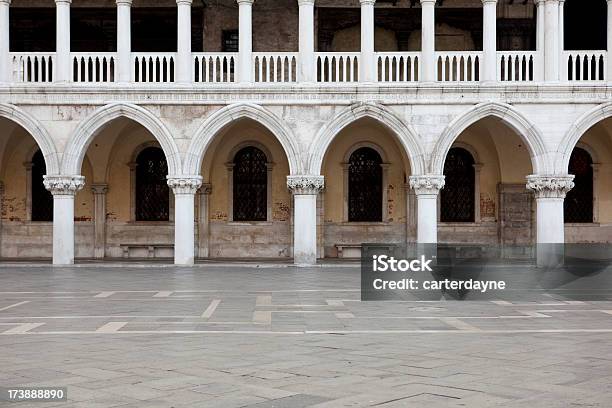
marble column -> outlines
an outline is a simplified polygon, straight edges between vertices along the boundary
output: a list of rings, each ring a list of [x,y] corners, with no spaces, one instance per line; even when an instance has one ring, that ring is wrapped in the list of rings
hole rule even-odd
[[[376,82],[375,48],[375,24],[374,7],[376,0],[360,0],[361,8],[361,57],[360,82]]]
[[[497,20],[497,0],[482,0],[483,6],[483,67],[481,80],[491,82],[497,80],[497,32],[496,28]]]
[[[287,186],[292,193],[294,198],[294,246],[293,250],[294,258],[294,263],[298,266],[311,266],[316,264],[317,256],[317,197],[319,193],[324,187],[324,176],[317,176],[306,175],[302,176],[287,176]]]
[[[0,83],[6,83],[11,81],[10,41],[9,40],[10,34],[9,25],[10,27],[9,18],[9,8],[12,0],[0,0]]]
[[[116,80],[119,82],[131,82],[132,76],[131,49],[131,12],[132,0],[116,0],[117,8],[117,76]]]
[[[71,74],[70,45],[71,38],[70,25],[70,9],[72,0],[55,0],[56,4],[56,57],[54,67],[55,74],[54,81],[59,82],[69,82],[72,78]]]
[[[74,264],[75,245],[74,244],[74,201],[76,193],[84,187],[85,177],[77,175],[72,176],[54,175],[52,176],[45,176],[43,181],[45,188],[51,192],[53,197],[53,265],[69,265]]]
[[[249,83],[253,82],[252,43],[252,7],[255,0],[236,0],[239,6],[239,55],[238,59],[239,63],[239,81],[243,83]]]
[[[202,184],[202,176],[168,176],[167,182],[169,186],[173,191],[175,196],[175,242],[174,253],[176,265],[193,265],[195,260],[195,194]]]
[[[315,82],[315,53],[314,40],[315,36],[314,31],[314,10],[315,0],[298,0],[299,8],[299,82],[311,83]]]
[[[612,82],[612,23],[612,0],[607,0],[607,45],[608,55],[607,74],[606,72],[607,78],[607,82]]]
[[[536,50],[538,54],[538,59],[535,68],[536,81],[541,81],[544,79],[545,63],[545,52],[544,54],[545,46],[545,0],[534,0],[537,8],[536,37]]]
[[[209,218],[209,200],[212,189],[211,184],[203,184],[198,191],[198,209],[199,207],[198,216],[198,257],[203,258],[209,258],[210,227]]]
[[[101,183],[91,185],[91,187],[94,197],[94,258],[101,259],[105,257],[106,233],[106,195],[108,191],[108,185]]]
[[[177,51],[177,82],[182,83],[189,83],[192,79],[192,55],[191,32],[191,10],[192,0],[176,0],[177,4],[178,28],[177,40],[178,38]]]
[[[423,175],[419,176],[410,176],[410,187],[414,190],[417,197],[417,242],[420,244],[433,244],[437,243],[437,201],[440,190],[444,187],[445,179],[444,175]]]
[[[421,78],[423,82],[432,82],[436,81],[436,72],[435,45],[435,8],[436,0],[420,0],[422,9],[421,48]]]
[[[559,27],[559,0],[544,0],[545,22],[545,42],[544,46],[545,66],[545,81],[554,82],[558,82],[560,78]]]
[[[562,244],[565,242],[564,237],[564,200],[567,194],[574,186],[573,179],[574,175],[559,175],[549,176],[531,175],[527,177],[527,188],[535,193],[536,203],[536,240],[538,244]]]

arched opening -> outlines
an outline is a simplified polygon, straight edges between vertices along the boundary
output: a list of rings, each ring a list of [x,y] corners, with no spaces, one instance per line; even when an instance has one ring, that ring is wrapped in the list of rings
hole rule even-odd
[[[456,147],[450,149],[444,167],[444,173],[446,184],[440,195],[441,202],[440,209],[441,207],[440,218],[441,222],[475,222],[475,161],[470,152],[463,148]]]
[[[362,243],[403,243],[416,241],[416,199],[412,191],[407,186],[407,181],[410,174],[410,161],[397,135],[379,121],[366,116],[356,120],[346,126],[335,135],[329,144],[322,159],[321,173],[325,178],[325,189],[318,198],[320,231],[318,252],[320,257],[354,258],[360,256]]]
[[[568,192],[564,202],[564,217],[566,223],[593,223],[593,161],[590,154],[586,150],[576,147],[573,152],[570,159],[569,173],[575,176],[574,181],[575,187]]]
[[[91,185],[86,192],[92,196],[92,206],[88,217],[77,222],[76,228],[87,229],[80,241],[76,240],[77,249],[83,247],[81,252],[77,252],[77,257],[114,258],[169,258],[173,257],[174,235],[174,216],[173,195],[168,186],[166,178],[169,172],[169,160],[156,137],[139,122],[120,116],[101,125],[88,145],[81,173]],[[86,166],[91,168],[88,175]]]
[[[33,135],[16,122],[5,117],[0,117],[0,258],[41,259],[50,259],[52,255],[52,241],[53,197],[43,186],[43,176],[57,171],[57,165],[45,161],[45,146],[37,143]],[[76,201],[82,201],[83,195],[79,193]],[[80,210],[74,216],[83,215]]]
[[[287,188],[286,178],[289,174],[289,160],[277,135],[258,121],[248,118],[241,118],[228,123],[217,132],[206,146],[201,166],[204,185],[196,199],[196,215],[198,224],[197,253],[198,258],[287,258],[292,256],[291,222],[292,218],[292,197]]]
[[[375,150],[369,147],[361,147],[354,151],[350,156],[348,164],[349,168],[348,173],[348,222],[382,222],[383,175],[382,164],[382,159],[379,153]]]
[[[526,187],[526,177],[533,173],[532,155],[525,140],[506,122],[496,116],[487,116],[469,125],[457,136],[445,158],[444,171],[446,178],[445,186],[440,195],[439,206],[439,241],[443,243],[459,244],[463,243],[489,245],[500,244],[508,248],[515,247],[528,247],[535,241],[535,208],[533,195]]]
[[[31,175],[30,179],[31,191],[31,221],[53,222],[53,196],[45,187],[43,183],[43,176],[47,174],[46,169],[46,165],[43,154],[39,148],[31,159]]]
[[[267,221],[267,194],[268,186],[267,165],[268,159],[263,151],[254,146],[248,146],[239,150],[234,157],[233,164],[233,217],[234,221]]]
[[[147,147],[138,154],[136,160],[136,183],[135,190],[136,198],[135,203],[136,207],[135,214],[136,221],[169,221],[170,209],[169,201],[170,191],[166,179],[168,172],[168,168],[165,156],[163,150],[158,147]]]
[[[573,189],[568,192],[564,204],[565,228],[565,239],[567,243],[612,243],[612,189],[608,186],[612,185],[612,117],[601,120],[589,128],[581,135],[578,142],[566,140],[567,145],[561,146],[566,152],[566,160],[563,166],[571,174],[575,176]]]

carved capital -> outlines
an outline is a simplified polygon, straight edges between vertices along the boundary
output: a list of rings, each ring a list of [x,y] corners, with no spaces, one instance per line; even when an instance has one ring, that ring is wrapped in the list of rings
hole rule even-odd
[[[314,6],[315,4],[315,0],[298,0],[298,5],[301,6]]]
[[[421,175],[419,176],[411,176],[409,181],[411,187],[417,195],[438,195],[440,190],[444,187],[445,183],[445,177],[442,175]]]
[[[11,0],[0,0],[0,5],[6,5],[10,6],[11,2]]]
[[[482,4],[484,5],[488,3],[491,4],[497,4],[498,0],[482,0]]]
[[[73,196],[85,186],[85,177],[77,175],[72,176],[52,175],[45,175],[43,181],[44,187],[55,196]]]
[[[315,195],[319,193],[324,187],[324,176],[297,175],[299,176],[287,176],[287,185],[289,190],[295,195]]]
[[[55,3],[58,4],[65,4],[70,5],[72,2],[72,0],[55,0]]]
[[[192,0],[176,0],[177,5],[186,5],[191,6],[192,4]]]
[[[527,189],[531,190],[534,192],[537,199],[542,198],[553,198],[564,199],[566,195],[574,186],[574,175],[554,176],[549,176],[531,175],[527,177]]]
[[[360,4],[363,6],[365,5],[370,6],[374,6],[376,1],[377,0],[360,0]]]
[[[119,6],[127,6],[131,7],[132,6],[133,0],[116,0],[116,4]]]
[[[436,0],[420,0],[420,2],[422,5],[425,4],[433,4],[435,7]]]
[[[212,192],[212,185],[209,183],[204,183],[206,184],[202,184],[199,190],[199,193],[203,195],[210,195]]]
[[[177,177],[171,176],[167,176],[167,182],[168,186],[173,190],[174,194],[178,195],[181,194],[195,194],[202,184],[202,176],[181,176]]]
[[[92,184],[91,187],[91,191],[96,195],[103,195],[107,193],[108,191],[108,184],[102,183],[98,183],[96,184]]]
[[[253,4],[255,0],[236,0],[239,5],[251,5]]]

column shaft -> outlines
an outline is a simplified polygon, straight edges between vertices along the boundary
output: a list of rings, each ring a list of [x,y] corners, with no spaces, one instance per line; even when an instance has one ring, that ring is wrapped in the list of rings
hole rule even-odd
[[[195,215],[194,211],[195,201],[195,193],[202,183],[202,176],[194,176],[172,177],[168,176],[168,184],[172,189],[175,195],[175,239],[174,256],[176,265],[193,265],[195,260]]]
[[[421,59],[421,77],[423,82],[434,82],[436,79],[435,43],[435,0],[421,0],[422,16],[421,39],[422,44]]]
[[[239,7],[239,78],[240,82],[247,83],[253,82],[252,51],[252,5],[254,0],[237,0]]]
[[[537,235],[536,239],[538,244],[551,244],[564,243],[564,200],[566,195],[574,186],[573,180],[574,176],[570,175],[546,176],[533,175],[527,177],[527,188],[535,192],[537,210],[536,208],[536,227]]]
[[[11,82],[11,75],[10,46],[9,36],[10,38],[9,21],[9,14],[10,0],[0,0],[0,83],[5,82]]]
[[[70,44],[70,10],[71,0],[56,0],[56,51],[55,72],[55,76],[54,80],[58,82],[67,82],[71,80]]]
[[[117,0],[117,80],[120,82],[131,82],[132,78],[131,49],[131,8],[132,0]]]
[[[74,242],[74,199],[77,192],[82,189],[85,183],[84,177],[80,176],[44,176],[43,182],[45,186],[53,195],[54,200],[53,217],[53,265],[70,265],[74,263],[74,257],[75,251]]]
[[[209,215],[209,198],[212,191],[212,186],[209,184],[203,184],[199,191],[198,231],[198,256],[201,258],[209,258],[209,240],[210,236]]]
[[[375,0],[360,0],[361,6],[361,58],[360,81],[363,82],[375,82],[376,78],[375,49],[375,27],[374,8]]]
[[[433,244],[437,243],[437,199],[440,191],[444,186],[444,176],[440,175],[425,175],[421,176],[410,176],[410,185],[415,191],[417,198],[417,242],[421,244]]]
[[[540,81],[544,79],[545,65],[545,13],[544,0],[535,0],[537,8],[537,27],[536,50],[538,53],[537,65],[535,70],[536,80]]]
[[[294,246],[293,251],[294,263],[299,266],[308,266],[316,264],[317,254],[317,196],[324,186],[324,178],[321,176],[288,176],[287,181],[288,188],[291,190],[294,196]]]
[[[177,81],[184,83],[190,82],[192,79],[192,55],[191,32],[191,8],[192,0],[177,0],[178,29],[177,60]]]
[[[92,184],[92,191],[94,195],[94,258],[101,259],[105,257],[106,233],[106,194],[108,190],[108,184]]]
[[[486,81],[495,81],[497,78],[496,71],[497,59],[497,50],[496,46],[497,36],[496,32],[497,16],[497,0],[482,0],[483,4],[483,74],[481,80]]]
[[[609,82],[612,82],[612,23],[612,0],[608,0],[607,3],[607,47],[608,53],[607,74],[606,72],[607,78],[605,79]]]
[[[560,80],[559,37],[559,0],[545,0],[545,48],[544,52],[545,56],[545,81],[549,81],[556,82]]]
[[[299,81],[304,82],[315,82],[315,58],[314,35],[314,0],[298,0],[299,4],[299,56],[300,60]]]

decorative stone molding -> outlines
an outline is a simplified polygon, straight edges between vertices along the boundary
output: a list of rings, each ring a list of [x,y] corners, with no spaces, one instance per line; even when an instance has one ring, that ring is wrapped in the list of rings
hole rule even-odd
[[[574,186],[574,175],[559,175],[549,176],[531,175],[527,177],[527,189],[531,190],[534,192],[537,199],[544,198],[553,198],[564,199],[566,195]]]
[[[133,2],[133,0],[116,0],[116,4],[119,6],[123,6],[121,5],[127,6],[131,6]]]
[[[411,176],[409,182],[411,188],[415,190],[416,195],[437,195],[442,188],[444,187],[445,183],[445,176],[441,175],[422,175],[418,176]]]
[[[193,0],[176,0],[177,5],[186,5],[191,6]]]
[[[103,183],[100,183],[96,184],[92,184],[91,189],[92,193],[98,195],[102,195],[107,193],[108,191],[108,184]]]
[[[376,0],[360,0],[360,4],[363,6],[364,5],[369,5],[373,6],[376,2]]]
[[[297,175],[299,176],[287,176],[287,186],[290,191],[295,195],[315,195],[319,193],[324,187],[324,176]]]
[[[255,0],[236,0],[236,1],[239,5],[244,4],[251,5],[253,4]]]
[[[308,5],[314,6],[315,4],[315,0],[298,0],[298,4],[299,6]]]
[[[11,0],[0,0],[0,5],[4,4],[9,5],[11,4]]]
[[[175,195],[184,194],[195,194],[202,184],[202,176],[178,176],[180,177],[167,176],[167,182],[168,186],[172,189]]]
[[[203,184],[202,184],[199,190],[199,193],[203,195],[210,195],[212,192],[212,185],[209,183],[205,183]]]
[[[73,196],[85,186],[85,177],[77,175],[72,176],[54,175],[45,175],[43,181],[45,188],[55,196]]]

